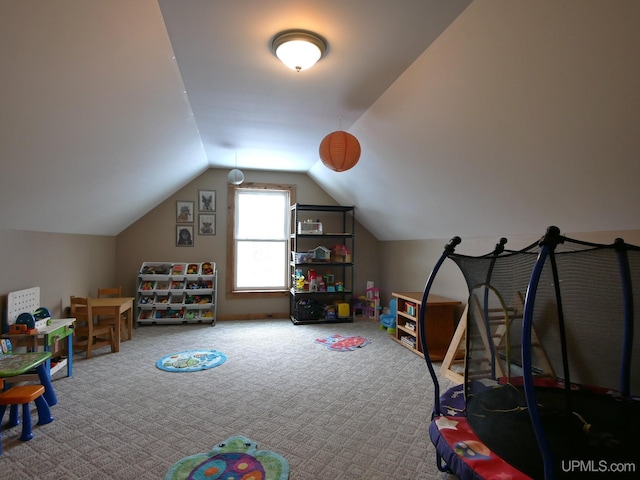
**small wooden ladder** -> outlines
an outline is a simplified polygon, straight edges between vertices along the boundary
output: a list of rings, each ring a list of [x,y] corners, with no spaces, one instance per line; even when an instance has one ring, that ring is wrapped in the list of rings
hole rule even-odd
[[[492,308],[488,309],[489,335],[487,335],[487,330],[479,323],[484,316],[482,304],[474,293],[469,300],[476,314],[474,317],[478,323],[477,331],[483,346],[482,350],[487,355],[476,358],[474,367],[469,374],[471,378],[484,378],[492,372],[490,368],[492,360],[490,352],[495,352],[496,357],[495,366],[497,377],[509,377],[509,348],[507,334],[514,321],[523,319],[524,299],[522,294],[518,291],[513,307]],[[456,383],[463,383],[466,357],[466,334],[469,304],[467,305],[459,322],[447,352],[442,363],[440,371],[441,375]],[[534,328],[532,328],[532,348],[536,351],[542,375],[555,377],[554,370]],[[482,367],[486,364],[486,368]]]

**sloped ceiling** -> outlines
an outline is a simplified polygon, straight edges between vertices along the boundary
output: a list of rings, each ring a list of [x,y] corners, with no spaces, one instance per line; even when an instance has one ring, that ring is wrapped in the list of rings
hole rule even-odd
[[[114,236],[209,167],[279,170],[306,172],[340,203],[356,205],[359,220],[381,240],[416,239],[539,233],[553,223],[566,232],[638,229],[640,129],[640,2],[596,0],[517,2],[506,0],[403,0],[402,5],[384,0],[305,1],[119,0],[66,1],[0,0],[0,50],[4,63],[1,81],[2,122],[0,129],[0,225],[5,228]],[[313,69],[299,73],[287,70],[268,50],[274,33],[293,27],[312,30],[328,38],[329,52]],[[324,135],[341,127],[359,137],[363,152],[359,163],[349,172],[331,173],[317,159],[317,148]]]
[[[640,1],[537,2],[475,1],[349,130],[363,141],[363,161],[341,176],[315,165],[309,173],[342,203],[359,205],[359,215],[379,239],[449,238],[456,235],[497,237],[514,234],[543,234],[548,225],[558,225],[563,232],[576,232],[637,229],[640,225],[637,209],[640,204],[640,55]]]
[[[2,125],[0,129],[0,145],[2,168],[0,179],[1,225],[5,228],[70,233],[116,235],[180,187],[208,168],[208,163],[157,3],[152,1],[82,1],[2,0],[0,15],[0,52],[4,62],[1,78]]]

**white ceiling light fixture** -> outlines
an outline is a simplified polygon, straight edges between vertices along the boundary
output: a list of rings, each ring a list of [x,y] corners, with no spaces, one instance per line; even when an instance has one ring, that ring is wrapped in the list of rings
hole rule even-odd
[[[307,69],[311,67],[326,54],[327,46],[327,42],[320,36],[312,32],[304,30],[287,30],[276,35],[271,42],[271,51],[288,67],[299,72]]]
[[[244,176],[243,172],[239,169],[237,167],[238,163],[237,158],[237,153],[236,155],[236,168],[233,169],[229,172],[228,177],[228,183],[232,184],[233,185],[239,185],[243,183],[244,181]]]
[[[239,185],[243,183],[244,179],[244,175],[242,171],[238,169],[233,169],[229,172],[228,177],[228,182],[231,184],[235,185]]]

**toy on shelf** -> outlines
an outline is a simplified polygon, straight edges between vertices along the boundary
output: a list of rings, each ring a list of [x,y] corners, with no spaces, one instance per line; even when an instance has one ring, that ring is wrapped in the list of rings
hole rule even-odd
[[[308,271],[309,285],[309,291],[312,292],[318,291],[318,286],[317,275],[314,269],[309,269]]]
[[[44,307],[38,307],[33,313],[29,312],[22,312],[17,316],[14,324],[9,325],[9,333],[14,334],[28,334],[33,335],[37,334],[39,330],[51,324],[51,315],[48,309]]]
[[[345,245],[341,244],[338,244],[331,247],[331,256],[330,261],[336,263],[351,263],[351,253],[349,249]]]
[[[326,262],[330,261],[331,251],[327,248],[323,246],[318,246],[309,252],[313,262]]]
[[[192,264],[189,264],[187,268],[187,274],[190,275],[197,275],[199,272],[199,265],[197,264]]]
[[[156,298],[156,303],[163,304],[169,303],[169,298],[168,294],[164,294],[160,295],[157,295]]]
[[[140,273],[144,275],[165,275],[169,274],[172,264],[155,264],[153,265],[144,265],[141,270]]]
[[[183,264],[173,264],[171,272],[172,275],[183,275],[184,273],[185,265]]]
[[[212,303],[212,296],[210,295],[187,295],[185,300],[185,304],[208,304]]]
[[[337,320],[336,306],[334,305],[326,305],[324,309],[325,316],[325,320],[329,321],[333,320],[333,321]]]
[[[315,221],[311,219],[308,219],[302,222],[298,222],[298,234],[314,234],[321,235],[323,232],[322,224],[319,219]]]
[[[212,281],[199,279],[198,281],[194,281],[190,282],[187,283],[186,288],[192,290],[208,289],[212,289],[213,287]]]
[[[211,263],[209,262],[204,262],[202,265],[202,275],[213,275],[214,271]]]
[[[302,270],[298,269],[296,269],[295,274],[295,287],[297,291],[304,291],[305,279],[304,275],[302,275]]]
[[[36,320],[36,322],[41,321],[40,323],[46,323],[48,326],[51,322],[51,316],[50,312],[47,308],[43,307],[40,307],[34,311],[33,314]]]
[[[331,270],[327,270],[327,271],[323,276],[323,278],[327,287],[334,286],[335,281],[335,277]]]
[[[350,317],[350,308],[349,304],[345,302],[338,301],[334,303],[337,310],[338,318],[344,319]]]
[[[22,334],[27,335],[34,335],[38,333],[38,330],[34,328],[28,328],[28,326],[24,324],[20,324],[16,323],[9,326],[9,333],[12,335],[18,335]]]

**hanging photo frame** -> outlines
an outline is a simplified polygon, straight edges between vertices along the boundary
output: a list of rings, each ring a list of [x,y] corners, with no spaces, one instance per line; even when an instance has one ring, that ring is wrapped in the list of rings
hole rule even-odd
[[[203,235],[216,235],[216,214],[199,214],[198,223],[198,234]]]
[[[176,246],[181,247],[193,247],[194,243],[194,225],[176,225]]]
[[[176,223],[194,223],[194,201],[176,201]]]
[[[198,190],[198,212],[216,212],[216,190]]]

